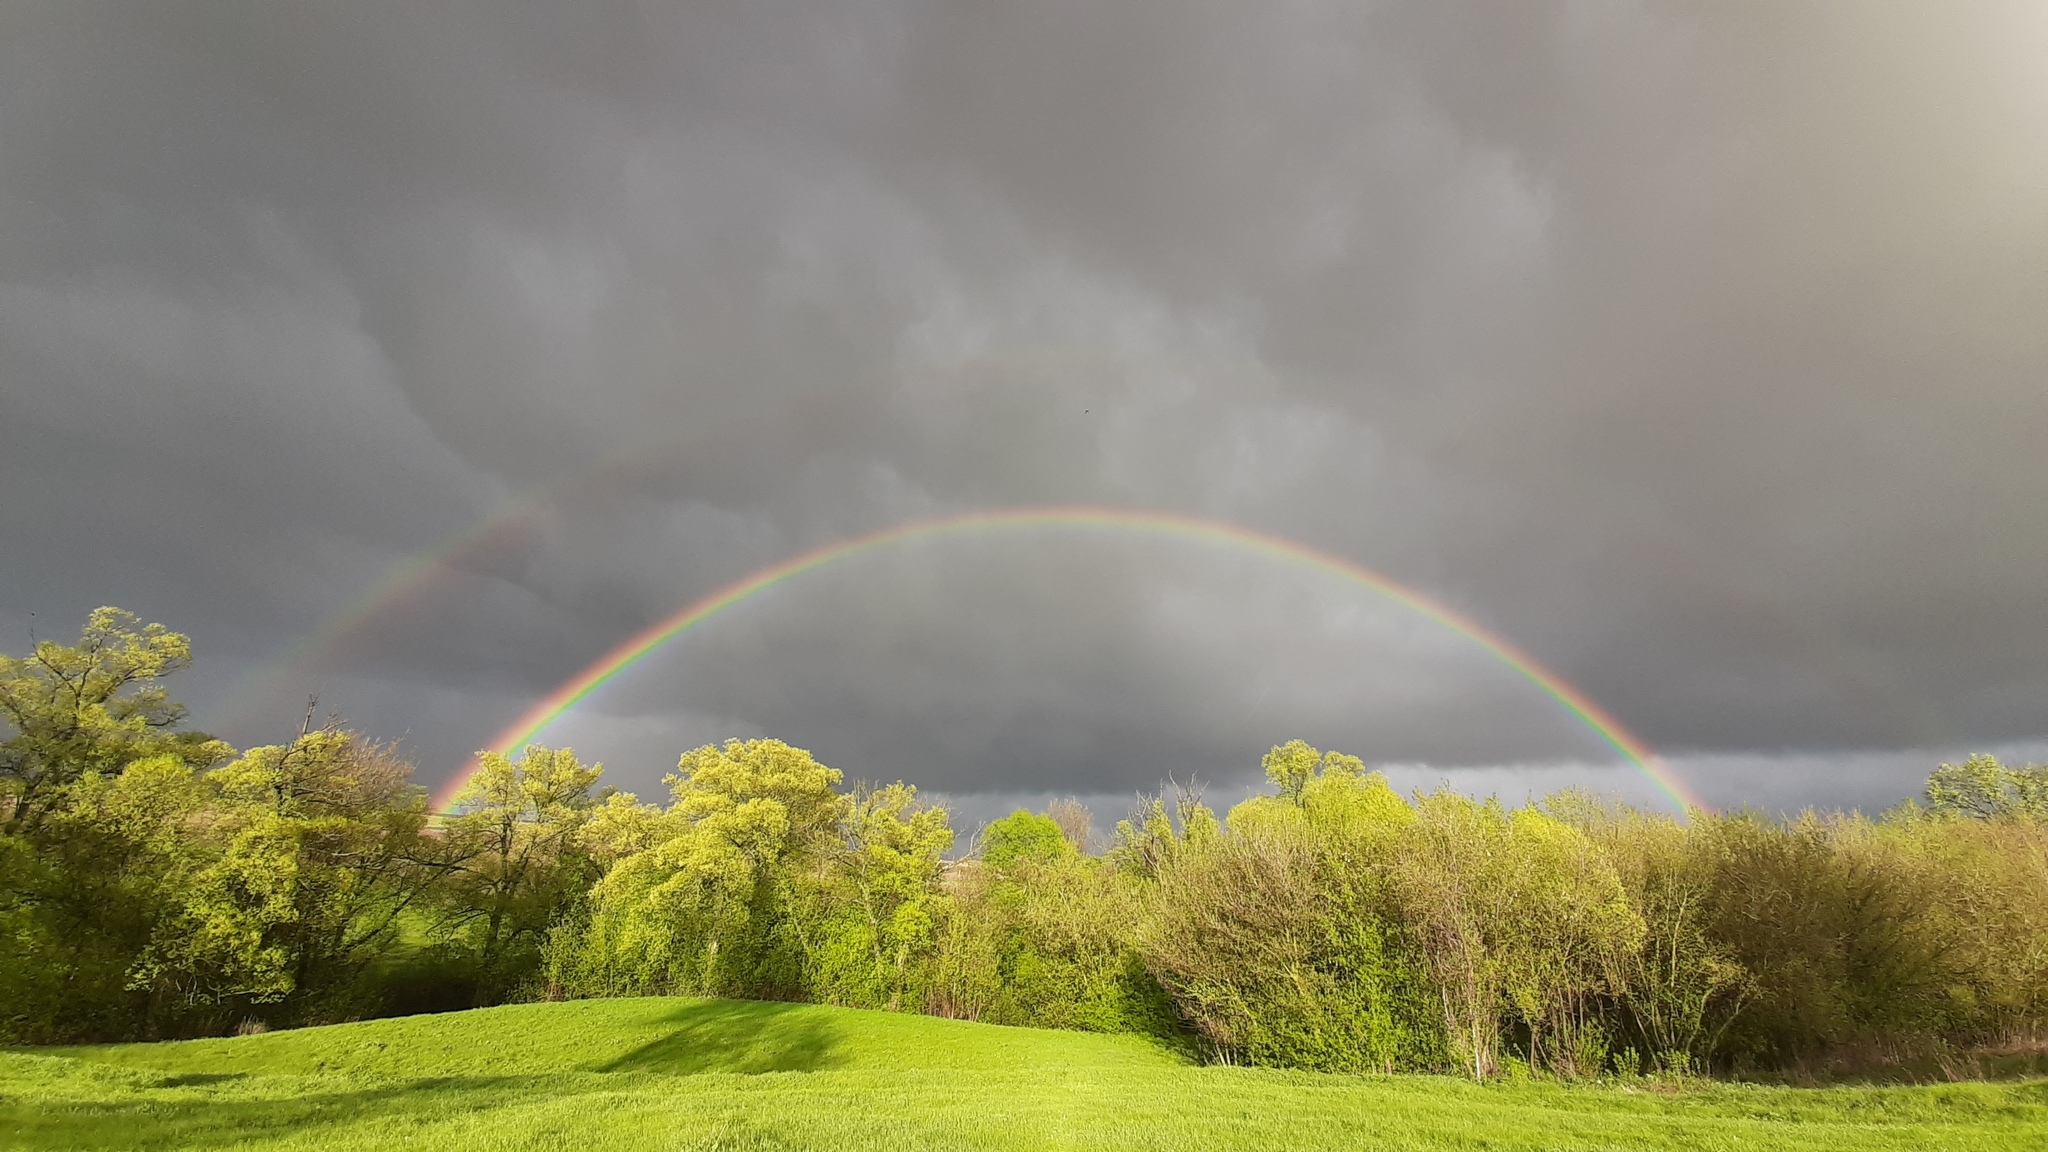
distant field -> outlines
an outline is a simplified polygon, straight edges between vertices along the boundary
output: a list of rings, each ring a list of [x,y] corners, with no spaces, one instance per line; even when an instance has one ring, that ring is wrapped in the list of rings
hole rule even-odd
[[[1718,1085],[1675,1091],[1613,1085],[1485,1084],[1433,1077],[1358,1078],[1191,1065],[1138,1039],[988,1026],[922,1017],[793,1005],[674,999],[635,999],[518,1006],[228,1039],[0,1053],[0,1140],[17,1148],[600,1149],[1128,1149],[1523,1148],[2048,1149],[2048,1082],[1811,1089]]]

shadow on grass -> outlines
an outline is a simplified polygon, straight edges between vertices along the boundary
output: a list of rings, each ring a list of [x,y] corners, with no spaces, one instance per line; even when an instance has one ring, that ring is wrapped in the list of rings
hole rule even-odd
[[[242,1072],[226,1072],[222,1073],[188,1073],[173,1075],[158,1082],[157,1087],[184,1087],[210,1085],[242,1079],[247,1075]]]
[[[1758,1082],[1800,1087],[1849,1086],[1895,1086],[1984,1081],[2027,1081],[2048,1077],[2048,1035],[2036,1033],[1964,1049],[1919,1049],[1876,1043],[1842,1046],[1828,1053],[1795,1061],[1787,1067],[1745,1077]]]
[[[394,1082],[365,1089],[256,1100],[242,1100],[197,1094],[181,1099],[152,1095],[85,1105],[73,1103],[58,1107],[22,1100],[0,1100],[0,1144],[10,1147],[54,1147],[89,1150],[176,1148],[232,1143],[266,1134],[289,1132],[297,1134],[340,1129],[367,1120],[413,1119],[421,1122],[524,1098],[525,1080],[497,1077],[447,1077]],[[186,1084],[229,1078],[177,1077]]]
[[[341,1134],[362,1123],[424,1123],[554,1094],[564,1086],[519,1076],[451,1076],[396,1079],[365,1087],[257,1099],[237,1098],[243,1073],[172,1073],[135,1091],[110,1091],[97,1101],[0,1097],[0,1147],[57,1147],[92,1150],[174,1148],[226,1144],[273,1134]],[[673,1075],[822,1070],[845,1064],[839,1030],[828,1015],[797,1004],[713,1000],[681,1005],[656,1025],[658,1036],[597,1069],[600,1073],[649,1072]],[[322,1087],[318,1075],[297,1078],[310,1087]]]
[[[823,1070],[842,1065],[839,1031],[825,1014],[801,1005],[773,1002],[737,1001],[707,1001],[678,1008],[668,1019],[671,1030],[600,1067],[603,1072],[642,1071],[681,1075],[713,1072],[752,1073]]]

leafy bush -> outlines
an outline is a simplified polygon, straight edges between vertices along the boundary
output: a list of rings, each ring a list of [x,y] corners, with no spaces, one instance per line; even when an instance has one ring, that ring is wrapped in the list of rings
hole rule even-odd
[[[1072,800],[991,822],[971,857],[954,860],[950,816],[904,784],[842,788],[842,774],[779,740],[729,741],[682,754],[665,808],[596,789],[602,770],[567,751],[531,746],[518,758],[485,753],[452,814],[435,814],[394,749],[333,725],[239,755],[204,734],[176,731],[184,713],[160,682],[189,659],[186,638],[107,608],[93,614],[76,645],[39,644],[33,658],[0,657],[0,1040],[56,1042],[221,1032],[538,997],[676,993],[796,999],[1040,1026],[1148,1034],[1228,1061],[1346,1071],[1457,1069],[1475,1077],[1804,1069],[1916,1055],[1961,1068],[1960,1050],[2040,1034],[2048,1012],[2048,767],[2010,768],[1985,755],[1934,770],[1925,797],[1875,819],[1852,814],[1654,816],[1573,792],[1516,808],[1446,792],[1403,798],[1356,758],[1289,741],[1263,760],[1272,789],[1218,818],[1194,796],[1153,797],[1093,856],[1089,814]]]
[[[1317,755],[1308,774],[1291,774],[1280,797],[1254,798],[1230,813],[1230,836],[1198,833],[1165,855],[1158,882],[1157,914],[1146,940],[1146,959],[1191,1023],[1221,1056],[1252,1063],[1343,1071],[1437,1068],[1446,1063],[1447,1049],[1419,941],[1401,917],[1394,889],[1395,846],[1414,817],[1379,776],[1365,777],[1341,762],[1330,766]]]
[[[991,823],[984,828],[979,838],[980,858],[990,868],[1004,869],[1023,862],[1051,863],[1076,853],[1058,822],[1048,815],[1042,815],[1019,809],[1008,816]]]

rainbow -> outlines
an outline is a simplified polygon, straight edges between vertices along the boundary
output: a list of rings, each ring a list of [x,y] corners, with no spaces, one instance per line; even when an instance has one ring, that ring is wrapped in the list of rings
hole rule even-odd
[[[1287,539],[1225,522],[1169,513],[1077,506],[986,511],[902,524],[816,547],[724,586],[622,641],[526,711],[494,737],[488,747],[510,756],[590,694],[693,626],[760,592],[834,562],[898,543],[979,531],[1027,528],[1130,530],[1224,546],[1278,558],[1340,576],[1364,586],[1472,640],[1554,700],[1631,764],[1683,811],[1709,807],[1644,742],[1577,688],[1499,635],[1440,602],[1361,565]],[[474,761],[434,794],[435,809],[444,811],[476,768]]]
[[[229,691],[219,711],[228,721],[254,720],[259,709],[272,706],[276,684],[296,680],[318,684],[322,667],[346,644],[369,630],[392,623],[398,610],[419,605],[478,551],[501,547],[541,533],[552,520],[563,516],[578,505],[603,500],[624,485],[660,469],[666,461],[666,444],[657,444],[604,461],[599,466],[555,484],[539,495],[505,502],[487,514],[394,565],[371,586],[321,623],[318,629],[274,658],[250,669]]]

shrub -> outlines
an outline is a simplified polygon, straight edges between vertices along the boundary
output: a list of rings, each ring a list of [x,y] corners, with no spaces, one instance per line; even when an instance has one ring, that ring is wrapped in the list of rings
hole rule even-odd
[[[1379,776],[1365,777],[1341,759],[1333,763],[1299,742],[1277,750],[1283,794],[1251,799],[1231,812],[1228,834],[1199,834],[1162,857],[1155,919],[1144,943],[1147,962],[1185,1017],[1219,1054],[1252,1063],[1346,1071],[1436,1068],[1445,1063],[1446,1048],[1417,939],[1400,916],[1392,886],[1393,849],[1414,815]]]

